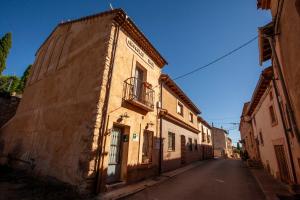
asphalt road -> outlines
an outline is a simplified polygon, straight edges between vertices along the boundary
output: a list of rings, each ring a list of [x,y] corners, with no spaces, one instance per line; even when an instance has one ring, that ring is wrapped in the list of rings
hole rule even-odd
[[[196,167],[170,179],[157,185],[147,188],[140,192],[125,198],[126,199],[135,200],[139,200],[143,199],[148,200],[192,200],[196,199],[211,200],[259,200],[264,199],[263,194],[249,170],[238,160],[230,160],[216,159],[203,162],[200,166]]]

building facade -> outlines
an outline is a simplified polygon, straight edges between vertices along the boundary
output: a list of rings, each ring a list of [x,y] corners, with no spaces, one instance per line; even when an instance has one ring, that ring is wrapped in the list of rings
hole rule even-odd
[[[178,168],[183,165],[202,159],[202,152],[200,143],[199,138],[199,132],[198,128],[197,115],[200,114],[200,110],[197,107],[186,95],[172,79],[168,75],[162,74],[160,78],[161,86],[161,108],[160,112],[162,141],[162,171],[167,171]]]
[[[262,73],[252,97],[248,110],[247,114],[252,117],[252,125],[254,133],[254,138],[258,141],[259,145],[260,160],[267,171],[276,178],[284,182],[288,183],[292,183],[292,172],[291,159],[288,147],[288,142],[286,137],[283,123],[281,113],[279,109],[280,104],[278,99],[276,96],[276,90],[274,84],[274,73],[272,67],[267,67]]]
[[[288,152],[287,160],[290,171],[289,178],[292,185],[299,185],[300,175],[300,135],[299,131],[300,119],[300,82],[299,78],[300,72],[299,60],[300,44],[298,37],[300,33],[300,26],[298,25],[300,21],[300,4],[298,0],[282,1],[284,0],[257,0],[257,8],[270,10],[272,17],[272,21],[264,26],[258,29],[259,37],[259,46],[260,62],[261,66],[265,61],[271,61],[274,73],[274,81],[271,81],[275,91],[275,97],[279,99],[279,104],[278,108],[280,113],[283,129],[283,133],[287,142],[286,141],[287,154]],[[284,178],[280,178],[286,182]],[[281,158],[280,161],[285,159]]]
[[[248,114],[247,116],[247,112],[249,108],[250,102],[248,102],[244,104],[242,114],[240,119],[240,123],[239,130],[240,131],[242,147],[243,153],[245,153],[250,157],[248,158],[255,161],[259,161],[260,160],[260,156],[258,150],[258,140],[254,136],[252,125],[251,117]]]
[[[198,122],[198,128],[200,132],[199,135],[199,140],[201,143],[202,155],[202,159],[208,159],[213,158],[213,147],[212,132],[212,128],[202,117],[198,116],[197,118]]]
[[[28,164],[37,175],[54,177],[62,181],[78,187],[78,189],[98,192],[107,190],[116,183],[124,184],[140,180],[158,173],[159,140],[159,124],[156,105],[160,97],[160,88],[154,86],[158,85],[162,67],[166,64],[165,60],[126,14],[123,10],[118,9],[63,23],[58,25],[38,50],[36,54],[36,59],[30,74],[24,94],[15,117],[3,126],[0,134],[2,154],[8,156],[0,162],[7,162],[8,157],[17,168]]]
[[[212,127],[212,133],[213,143],[213,147],[214,157],[222,157],[226,156],[227,152],[227,140],[228,134],[226,130],[220,128]]]

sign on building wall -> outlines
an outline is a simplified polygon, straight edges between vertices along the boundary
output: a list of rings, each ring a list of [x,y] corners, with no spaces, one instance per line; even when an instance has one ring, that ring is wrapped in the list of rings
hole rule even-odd
[[[137,133],[133,133],[132,136],[132,141],[139,141],[139,134]]]
[[[127,46],[132,50],[141,58],[147,63],[149,64],[149,66],[153,68],[155,66],[153,61],[144,53],[142,49],[137,46],[131,39],[127,37],[126,40]]]

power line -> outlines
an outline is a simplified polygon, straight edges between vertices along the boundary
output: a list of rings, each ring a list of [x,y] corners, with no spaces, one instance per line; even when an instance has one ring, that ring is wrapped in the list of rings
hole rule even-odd
[[[247,46],[257,39],[258,37],[259,36],[255,36],[255,37],[251,39],[245,43],[234,49],[227,53],[222,56],[219,57],[205,65],[197,68],[189,72],[179,76],[176,77],[172,80],[175,80],[183,78],[198,71],[208,67],[213,64],[229,56],[239,50]]]

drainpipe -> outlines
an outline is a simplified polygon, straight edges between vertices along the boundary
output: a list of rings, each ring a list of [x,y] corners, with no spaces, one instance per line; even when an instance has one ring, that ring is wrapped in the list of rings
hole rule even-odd
[[[159,150],[159,175],[161,175],[162,171],[162,150],[163,152],[162,145],[162,116],[160,116],[160,125],[159,140],[160,144],[158,145],[160,145]],[[163,84],[161,80],[160,87],[160,110],[162,107],[162,86]]]
[[[291,150],[290,141],[288,134],[288,132],[284,117],[282,108],[281,103],[282,102],[279,98],[279,95],[277,85],[275,79],[275,77],[273,77],[272,80],[272,82],[274,86],[275,94],[276,98],[280,113],[281,120],[283,125],[285,137],[286,137],[287,144],[289,156],[289,158],[291,165],[292,172],[294,184],[297,184],[297,178],[295,170],[295,168],[293,159],[293,155]]]
[[[116,51],[117,43],[119,35],[120,24],[117,23],[116,28],[114,35],[114,40],[112,45],[111,60],[109,68],[110,66],[110,71],[106,88],[107,88],[105,96],[104,105],[102,112],[102,116],[100,129],[99,133],[98,148],[97,158],[96,167],[96,172],[95,183],[96,181],[95,188],[95,193],[99,193],[101,189],[103,183],[102,182],[102,177],[103,173],[102,168],[100,163],[103,162],[102,159],[103,150],[106,148],[102,146],[106,144],[104,144],[104,140],[106,132],[107,127],[106,126],[108,123],[107,115],[109,98],[110,96],[111,86],[113,71],[114,64]],[[125,18],[124,21],[126,20]]]

